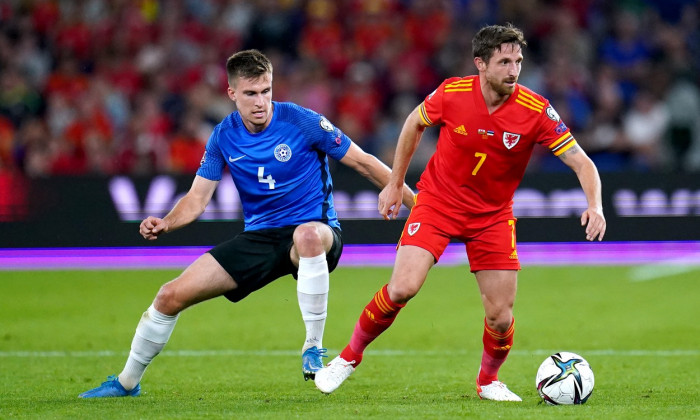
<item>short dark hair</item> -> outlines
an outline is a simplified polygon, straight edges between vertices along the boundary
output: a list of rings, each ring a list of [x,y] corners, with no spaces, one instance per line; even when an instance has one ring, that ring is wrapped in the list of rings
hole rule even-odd
[[[272,74],[273,68],[271,61],[262,53],[255,49],[250,49],[237,52],[228,58],[226,64],[227,75],[229,83],[239,77],[249,79],[255,79],[267,73]]]
[[[519,45],[523,49],[528,45],[521,30],[515,27],[510,22],[505,25],[493,25],[484,27],[477,32],[472,41],[473,54],[474,58],[479,57],[487,63],[496,50],[500,50],[501,45],[505,43],[511,43]]]

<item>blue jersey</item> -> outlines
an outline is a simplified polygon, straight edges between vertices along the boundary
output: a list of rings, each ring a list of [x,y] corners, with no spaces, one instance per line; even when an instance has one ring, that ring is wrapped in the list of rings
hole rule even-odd
[[[347,153],[352,141],[322,115],[291,103],[272,102],[274,107],[270,124],[261,133],[251,133],[246,129],[238,112],[233,112],[215,127],[207,143],[205,153],[197,175],[213,181],[221,180],[224,169],[227,164],[240,197],[246,230],[255,230],[296,225],[312,221],[322,221],[332,227],[340,227],[333,202],[332,185],[327,156],[339,160]]]

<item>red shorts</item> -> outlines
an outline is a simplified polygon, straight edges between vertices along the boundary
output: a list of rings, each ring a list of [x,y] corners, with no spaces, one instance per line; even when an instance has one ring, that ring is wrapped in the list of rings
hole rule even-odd
[[[474,272],[482,270],[520,270],[520,265],[516,248],[516,220],[513,216],[511,208],[498,213],[476,217],[455,217],[441,210],[437,200],[422,200],[424,196],[419,196],[416,204],[413,208],[404,227],[398,246],[409,245],[417,246],[430,252],[437,262],[452,238],[464,243],[470,266],[470,271]]]

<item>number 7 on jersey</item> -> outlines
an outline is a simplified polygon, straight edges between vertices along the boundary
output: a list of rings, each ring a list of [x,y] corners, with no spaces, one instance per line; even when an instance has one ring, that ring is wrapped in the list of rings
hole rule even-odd
[[[472,172],[472,175],[476,175],[480,168],[483,164],[488,154],[484,153],[477,152],[473,155],[478,158],[479,158],[479,161]]]

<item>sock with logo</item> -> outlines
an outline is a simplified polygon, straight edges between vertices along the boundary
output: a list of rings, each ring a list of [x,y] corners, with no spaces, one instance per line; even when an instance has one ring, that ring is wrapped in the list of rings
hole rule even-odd
[[[367,346],[377,337],[390,327],[401,309],[406,304],[397,304],[391,301],[386,284],[382,289],[378,291],[370,302],[365,307],[355,327],[349,344],[341,353],[341,357],[347,361],[355,361],[355,366],[359,365],[362,360],[362,355]]]
[[[488,327],[485,319],[484,324],[483,344],[484,346],[478,380],[480,385],[487,385],[494,381],[497,381],[497,375],[501,366],[505,361],[512,346],[514,333],[514,318],[506,332],[500,333],[495,331]]]

